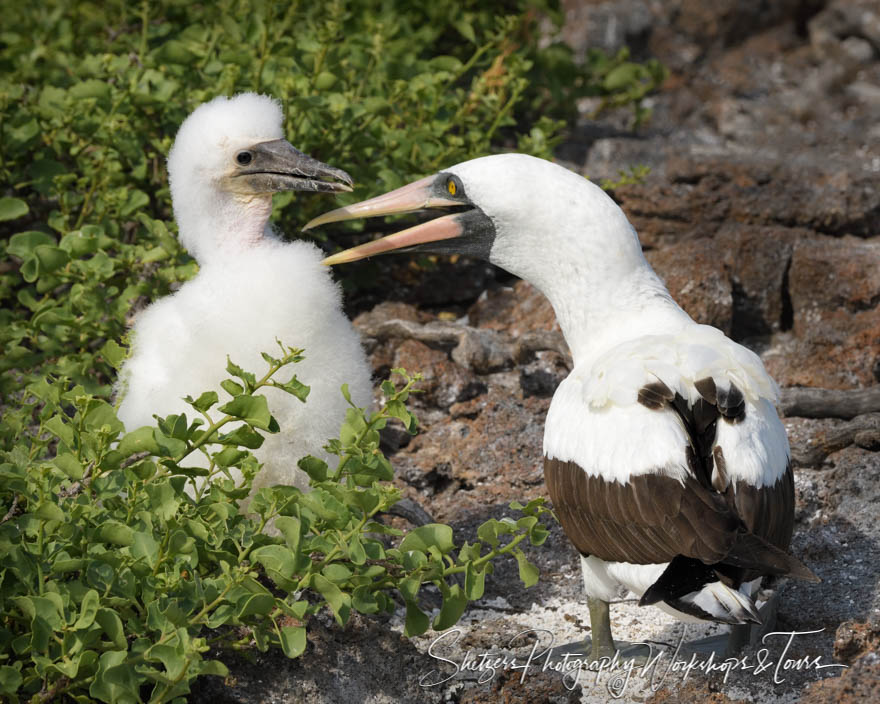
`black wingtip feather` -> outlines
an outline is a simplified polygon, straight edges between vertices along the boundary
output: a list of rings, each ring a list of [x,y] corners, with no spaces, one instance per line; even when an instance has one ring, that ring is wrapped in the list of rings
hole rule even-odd
[[[725,420],[732,423],[737,423],[743,420],[745,416],[745,401],[742,393],[732,381],[728,390],[716,389],[717,401],[717,406]]]
[[[715,380],[711,377],[706,377],[694,382],[695,387],[702,397],[709,403],[713,405],[717,404],[716,387]]]
[[[748,569],[758,570],[775,575],[792,577],[816,583],[821,581],[811,570],[798,559],[764,540],[756,535],[744,532],[738,535],[735,543],[729,554],[724,558],[723,562],[732,565]]]

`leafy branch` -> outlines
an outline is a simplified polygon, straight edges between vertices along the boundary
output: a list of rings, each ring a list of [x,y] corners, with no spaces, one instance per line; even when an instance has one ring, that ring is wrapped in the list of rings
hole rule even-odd
[[[259,466],[251,451],[260,447],[265,435],[281,431],[260,391],[272,386],[307,401],[308,389],[293,376],[284,382],[280,373],[303,358],[301,350],[280,345],[280,356],[263,355],[268,369],[259,377],[229,361],[222,390],[229,398],[222,403],[217,390],[187,400],[197,416],[172,415],[125,434],[111,405],[62,379],[45,379],[28,386],[27,397],[40,416],[29,450],[17,447],[0,455],[0,508],[9,518],[0,524],[0,556],[7,571],[0,585],[0,694],[11,700],[49,701],[64,694],[110,702],[139,700],[142,686],[151,687],[150,702],[167,702],[185,695],[196,676],[227,673],[222,662],[204,659],[210,647],[280,649],[290,658],[306,652],[310,619],[325,608],[344,626],[354,610],[369,615],[406,608],[406,635],[448,628],[459,619],[469,601],[480,598],[495,561],[510,556],[518,561],[521,580],[530,587],[539,575],[520,548],[526,539],[539,546],[547,536],[542,499],[511,506],[524,514],[518,519],[489,520],[478,529],[475,541],[456,548],[450,526],[432,523],[405,534],[384,522],[381,515],[400,499],[390,464],[379,448],[380,432],[392,420],[415,434],[419,423],[405,405],[420,377],[398,369],[383,385],[384,405],[372,414],[351,404],[339,434],[325,448],[335,467],[320,457],[303,457],[298,466],[309,476],[310,492],[282,485],[251,491]],[[440,590],[444,603],[432,622],[419,602],[422,589],[430,584]],[[245,515],[241,503],[252,495]]]

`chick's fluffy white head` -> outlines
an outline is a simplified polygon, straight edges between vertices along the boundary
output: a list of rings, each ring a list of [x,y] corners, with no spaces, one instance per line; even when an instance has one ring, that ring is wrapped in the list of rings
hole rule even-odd
[[[271,209],[271,195],[258,196],[237,194],[228,188],[225,180],[235,168],[235,156],[240,150],[256,143],[283,138],[281,105],[271,97],[249,93],[244,93],[231,98],[220,96],[198,107],[181,125],[168,158],[168,170],[173,205],[181,242],[200,263],[205,263],[216,250],[236,244],[246,244],[262,237]]]

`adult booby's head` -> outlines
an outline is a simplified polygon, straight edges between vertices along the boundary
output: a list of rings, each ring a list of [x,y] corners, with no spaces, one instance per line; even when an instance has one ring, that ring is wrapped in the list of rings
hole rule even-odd
[[[535,270],[547,257],[523,257],[522,253],[534,247],[533,251],[546,251],[548,246],[564,247],[566,238],[573,240],[573,246],[590,248],[597,240],[620,240],[618,246],[634,257],[639,250],[637,238],[621,210],[602,190],[582,177],[549,161],[521,154],[505,154],[479,158],[458,164],[433,175],[376,198],[332,211],[310,222],[306,228],[340,220],[402,213],[428,209],[440,214],[438,218],[389,236],[334,255],[325,260],[325,264],[337,264],[400,249],[439,253],[461,253],[486,259],[524,278],[541,278],[541,272]],[[557,233],[552,242],[548,242],[547,231]]]
[[[344,171],[327,165],[299,151],[283,138],[281,105],[270,97],[250,93],[244,93],[231,98],[221,96],[198,107],[181,125],[168,159],[169,176],[173,205],[182,243],[202,263],[212,258],[215,252],[245,247],[263,237],[272,206],[272,194],[279,191],[296,190],[319,192],[349,191],[352,180]]]
[[[382,196],[329,212],[311,221],[306,228],[344,220],[426,210],[440,217],[397,233],[336,254],[323,261],[330,266],[393,251],[411,251],[464,254],[483,258],[532,283],[550,299],[575,358],[587,351],[587,328],[601,327],[603,316],[615,316],[618,310],[641,310],[648,300],[678,316],[682,314],[644,258],[637,235],[620,208],[602,189],[579,175],[549,161],[521,154],[502,154],[467,161]]]

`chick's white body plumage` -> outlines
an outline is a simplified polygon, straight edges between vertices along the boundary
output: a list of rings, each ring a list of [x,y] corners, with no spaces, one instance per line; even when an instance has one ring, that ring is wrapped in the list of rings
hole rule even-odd
[[[128,430],[154,423],[153,417],[185,412],[191,421],[196,412],[182,398],[214,389],[223,401],[231,397],[219,384],[228,377],[227,357],[240,366],[259,375],[267,366],[260,353],[279,356],[278,344],[305,349],[305,360],[278,373],[282,382],[293,374],[312,389],[305,404],[283,390],[262,389],[281,432],[269,435],[255,453],[264,466],[253,487],[281,484],[306,486],[305,475],[297,469],[297,460],[307,454],[322,456],[322,446],[337,433],[348,405],[341,393],[342,383],[348,383],[354,403],[367,407],[371,397],[370,370],[357,334],[342,311],[340,291],[327,268],[321,265],[321,250],[308,242],[282,242],[268,225],[272,194],[237,194],[228,177],[232,156],[241,146],[281,138],[281,112],[277,102],[248,93],[228,100],[222,97],[197,109],[182,126],[169,159],[173,203],[181,239],[200,263],[199,274],[171,295],[157,301],[139,314],[133,327],[131,355],[123,367],[117,389],[120,400],[118,414]]]

